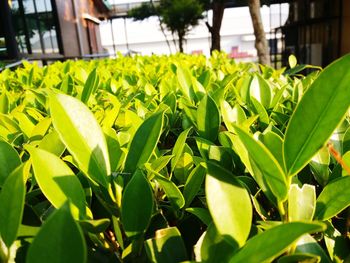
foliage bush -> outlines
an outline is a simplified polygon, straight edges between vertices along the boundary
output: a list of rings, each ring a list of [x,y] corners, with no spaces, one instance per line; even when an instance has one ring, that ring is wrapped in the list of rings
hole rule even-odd
[[[310,66],[297,65],[291,56],[291,68],[278,70],[249,63],[237,63],[219,52],[210,57],[184,55],[140,57],[119,57],[115,60],[75,61],[59,62],[43,68],[24,62],[24,67],[14,71],[6,70],[0,74],[0,244],[0,261],[33,262],[169,262],[193,261],[216,262],[338,262],[349,260],[350,148],[349,114],[350,96],[350,56],[344,57],[323,70],[316,68],[305,77],[298,72]]]

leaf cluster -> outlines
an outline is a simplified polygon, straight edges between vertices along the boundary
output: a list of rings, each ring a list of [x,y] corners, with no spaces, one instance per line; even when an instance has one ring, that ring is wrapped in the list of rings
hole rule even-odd
[[[350,56],[345,56],[324,69],[300,64],[292,57],[290,67],[277,70],[268,66],[236,62],[215,51],[211,57],[185,55],[118,57],[114,59],[59,62],[43,67],[23,61],[23,67],[14,71],[5,70],[0,75],[0,262],[181,262],[185,261],[206,262],[345,262],[350,258],[348,221],[350,200],[350,137],[349,108]],[[306,68],[314,70],[305,76],[298,71]]]

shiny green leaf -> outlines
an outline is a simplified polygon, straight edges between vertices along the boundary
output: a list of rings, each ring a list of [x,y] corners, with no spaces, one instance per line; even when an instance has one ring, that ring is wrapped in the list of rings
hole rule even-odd
[[[232,174],[226,170],[214,164],[208,163],[208,169],[205,187],[208,206],[210,212],[217,230],[222,235],[224,235],[228,242],[233,244],[233,246],[243,246],[250,232],[252,217],[252,206],[248,192]]]
[[[183,195],[185,199],[185,207],[188,207],[191,203],[201,188],[203,182],[206,174],[206,167],[202,164],[201,164],[194,169],[193,169],[187,179],[186,183],[184,187]]]
[[[25,195],[26,191],[25,184],[26,178],[24,170],[26,165],[22,164],[9,175],[5,181],[1,189],[0,194],[0,235],[3,241],[9,249],[13,243],[16,239],[17,235],[22,219],[23,211],[25,200]]]
[[[10,175],[13,170],[21,164],[21,161],[17,152],[9,143],[0,139],[0,186],[2,186],[7,177]]]
[[[138,128],[129,148],[129,151],[125,163],[125,172],[132,173],[138,168],[148,161],[157,145],[159,139],[162,131],[163,124],[164,114],[160,112],[154,114],[144,121],[139,128]]]
[[[179,230],[175,227],[171,227],[163,229],[157,230],[155,233],[155,237],[151,239],[145,240],[145,249],[148,257],[150,261],[155,262],[167,262],[172,263],[170,262],[176,263],[185,261],[187,258],[187,254],[186,250],[185,245],[181,237]]]
[[[288,60],[290,68],[294,68],[297,64],[297,60],[295,56],[294,55],[290,55],[288,58]]]
[[[121,218],[125,232],[130,237],[134,237],[139,235],[143,233],[147,228],[149,224],[151,218],[153,207],[153,193],[148,181],[141,170],[136,170],[130,181],[126,187],[122,197]]]
[[[97,87],[98,83],[98,76],[96,70],[98,69],[96,68],[92,70],[87,79],[83,89],[81,97],[81,101],[86,104],[89,100],[90,97],[93,93]]]
[[[214,224],[209,225],[205,234],[200,249],[200,258],[201,262],[228,262],[232,256],[234,252],[238,247],[233,246],[224,239],[222,235],[220,235],[216,229]],[[198,255],[195,256],[198,257]]]
[[[257,141],[249,134],[247,132],[236,126],[235,125],[235,129],[243,145],[244,145],[248,152],[250,160],[254,163],[253,169],[255,174],[258,173],[262,174],[263,178],[267,183],[272,192],[279,201],[284,201],[287,197],[288,191],[288,187],[286,177],[281,167],[278,162],[272,154],[261,142]]]
[[[84,237],[80,228],[74,220],[69,210],[68,204],[67,203],[56,211],[45,221],[38,234],[37,234],[29,248],[27,255],[26,262],[31,263],[40,263],[44,262],[57,263],[84,263],[87,259],[87,251]]]
[[[209,140],[213,142],[217,139],[218,134],[221,121],[220,118],[220,113],[218,108],[214,100],[209,96],[204,96],[200,102],[198,106],[197,113],[197,121],[198,131],[199,135],[205,139]]]
[[[327,141],[343,118],[349,107],[350,103],[350,97],[345,95],[350,93],[350,73],[348,69],[350,66],[350,55],[347,55],[329,65],[312,84],[305,93],[294,112],[290,120],[286,131],[283,151],[286,170],[290,176],[294,175],[301,170]]]
[[[313,223],[293,222],[279,225],[271,228],[260,234],[258,234],[249,240],[243,248],[231,258],[230,263],[247,262],[270,262],[274,259],[280,255],[301,236],[308,233],[313,233],[325,230],[325,225],[318,223]]]
[[[185,205],[185,201],[183,196],[181,192],[178,188],[172,181],[165,177],[160,175],[161,174],[156,174],[155,179],[163,189],[167,197],[167,198],[171,204],[176,210],[180,209]]]
[[[190,208],[186,208],[186,211],[194,215],[202,221],[205,225],[210,226],[208,225],[212,223],[212,218],[208,210],[204,208],[196,207],[192,207]]]
[[[297,242],[295,250],[296,253],[305,253],[315,255],[319,257],[320,258],[320,262],[325,263],[330,263],[332,262],[329,257],[323,249],[319,244],[311,235],[307,234],[301,237]]]
[[[315,186],[307,184],[304,184],[301,189],[297,184],[292,184],[289,190],[288,203],[288,216],[290,222],[295,221],[312,221],[315,210],[316,202],[316,197]]]
[[[59,157],[62,155],[66,148],[62,141],[61,140],[58,133],[54,130],[53,131],[45,135],[41,141],[40,142],[38,146],[40,149],[45,150],[49,152],[54,154]]]
[[[328,184],[326,186],[318,197],[316,201],[316,210],[314,218],[320,220],[327,220],[335,216],[343,210],[350,205],[350,176],[347,176],[334,180]]]
[[[172,153],[174,156],[174,157],[171,161],[171,171],[173,171],[174,170],[177,163],[181,157],[184,149],[187,137],[191,129],[190,127],[182,132],[181,133],[178,137],[172,151]]]
[[[79,165],[79,168],[91,179],[105,187],[107,187],[107,176],[111,173],[107,144],[102,130],[91,111],[80,101],[72,97],[61,94],[50,94],[50,108],[53,124],[60,137],[60,138]]]
[[[250,98],[254,98],[266,109],[270,108],[271,100],[271,89],[268,82],[259,75],[255,75],[251,81],[249,89],[250,94]]]
[[[27,147],[30,154],[35,178],[41,190],[47,199],[52,203],[54,207],[58,208],[64,204],[67,200],[71,201],[74,208],[73,213],[74,218],[84,217],[86,214],[86,205],[85,194],[78,178],[68,166],[57,156],[44,150]]]

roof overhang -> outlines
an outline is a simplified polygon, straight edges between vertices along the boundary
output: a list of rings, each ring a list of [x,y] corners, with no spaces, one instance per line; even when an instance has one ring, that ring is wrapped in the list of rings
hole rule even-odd
[[[96,24],[100,24],[101,22],[101,20],[97,18],[90,15],[91,14],[83,13],[82,16],[83,19],[91,21],[95,23]]]

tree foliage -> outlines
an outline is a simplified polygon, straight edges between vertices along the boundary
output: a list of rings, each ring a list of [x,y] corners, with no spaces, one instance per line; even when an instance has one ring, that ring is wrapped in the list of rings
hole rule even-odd
[[[158,15],[162,24],[165,24],[168,30],[177,35],[179,43],[179,48],[180,52],[183,52],[183,45],[186,36],[189,32],[192,27],[198,24],[199,20],[203,18],[202,14],[204,11],[204,6],[202,2],[198,0],[161,0],[159,4],[154,6],[152,2],[148,3],[143,3],[140,7],[132,9],[127,15],[135,20],[143,20],[149,17],[154,15]]]

